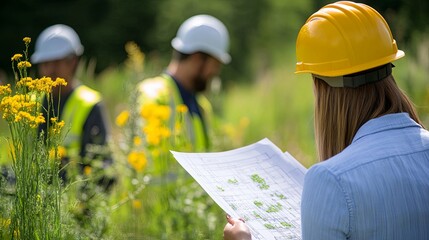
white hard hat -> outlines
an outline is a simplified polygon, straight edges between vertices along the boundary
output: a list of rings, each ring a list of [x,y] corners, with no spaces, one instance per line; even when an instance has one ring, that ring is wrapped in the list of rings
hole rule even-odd
[[[79,37],[75,31],[71,27],[61,24],[56,24],[45,29],[39,36],[36,42],[35,47],[35,52],[30,59],[32,63],[38,63],[55,60],[61,59],[71,54],[78,56],[82,55],[84,48],[81,43]]]
[[[172,47],[178,51],[187,54],[198,52],[203,52],[214,57],[225,64],[230,62],[231,58],[228,53],[229,43],[229,34],[224,24],[216,18],[208,15],[196,15],[186,20],[180,27],[175,38],[171,42]]]

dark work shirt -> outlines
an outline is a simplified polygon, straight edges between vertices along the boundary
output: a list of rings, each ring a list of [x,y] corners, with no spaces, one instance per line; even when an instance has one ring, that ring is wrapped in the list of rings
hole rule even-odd
[[[191,114],[196,114],[202,119],[203,119],[195,94],[192,93],[185,89],[174,77],[167,73],[174,81],[176,84],[178,88],[184,104],[186,105],[188,109]]]
[[[186,105],[191,115],[195,115],[196,114],[200,118],[204,128],[204,133],[206,140],[206,142],[208,142],[208,138],[207,129],[206,123],[202,113],[201,114],[201,110],[200,106],[197,101],[196,96],[195,94],[190,92],[183,87],[174,77],[166,72],[166,74],[170,76],[174,81],[177,86],[179,91],[182,98],[183,103]]]

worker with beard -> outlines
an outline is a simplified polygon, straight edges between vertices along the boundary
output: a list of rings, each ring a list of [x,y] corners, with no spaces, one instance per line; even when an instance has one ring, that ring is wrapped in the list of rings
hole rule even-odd
[[[196,15],[186,20],[179,28],[176,36],[171,42],[173,49],[172,57],[170,62],[166,69],[161,75],[154,78],[145,79],[139,83],[137,88],[139,92],[138,105],[141,109],[147,104],[155,104],[169,106],[170,110],[170,114],[168,124],[170,129],[174,129],[180,125],[183,132],[182,136],[188,144],[190,151],[207,151],[210,147],[209,133],[212,115],[211,103],[202,94],[208,87],[212,79],[217,76],[220,72],[222,65],[229,63],[231,58],[228,53],[229,41],[229,37],[228,30],[222,22],[213,16],[205,15]],[[181,111],[177,109],[185,109],[185,111]]]

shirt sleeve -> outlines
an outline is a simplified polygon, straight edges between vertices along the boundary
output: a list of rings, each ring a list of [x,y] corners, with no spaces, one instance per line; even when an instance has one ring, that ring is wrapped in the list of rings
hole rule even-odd
[[[304,184],[301,206],[302,235],[304,240],[321,239],[328,239],[332,240],[341,239],[348,239],[348,235],[350,230],[350,213],[347,201],[347,197],[340,185],[339,179],[323,166],[315,165],[306,173]]]

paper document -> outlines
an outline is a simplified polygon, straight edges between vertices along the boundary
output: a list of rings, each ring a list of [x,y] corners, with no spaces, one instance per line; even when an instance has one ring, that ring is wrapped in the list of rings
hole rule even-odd
[[[183,167],[202,187],[225,212],[234,217],[242,217],[251,231],[253,239],[301,239],[300,206],[304,176],[307,170],[295,159],[288,152],[284,153],[268,139],[264,139],[256,143],[240,148],[224,152],[208,153],[184,153],[171,151],[176,159]]]

